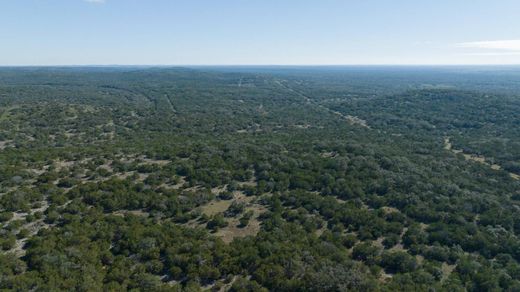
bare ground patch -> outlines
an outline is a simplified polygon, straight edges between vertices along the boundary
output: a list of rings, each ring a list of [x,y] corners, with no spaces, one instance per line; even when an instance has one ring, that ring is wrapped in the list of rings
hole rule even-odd
[[[4,141],[0,141],[0,150],[2,150],[10,146],[10,143],[13,141],[11,140],[8,140]]]
[[[444,262],[443,261],[441,268],[443,275],[441,281],[442,282],[444,282],[451,274],[455,269],[456,267],[456,265],[450,265]]]
[[[228,221],[229,225],[226,227],[220,229],[214,234],[219,237],[226,243],[232,242],[234,238],[237,238],[249,236],[255,236],[260,231],[261,227],[261,223],[259,220],[259,216],[267,210],[264,206],[259,205],[255,204],[255,205],[248,207],[245,212],[249,211],[253,211],[254,213],[253,217],[250,220],[248,225],[244,227],[240,227],[239,218],[232,218]]]
[[[455,149],[453,149],[452,142],[451,144],[450,138],[445,138],[444,143],[444,149],[452,152],[456,154],[462,154],[465,159],[471,161],[472,161],[483,164],[488,166],[492,169],[497,171],[502,169],[501,165],[491,163],[485,158],[487,157],[477,155],[464,153],[463,150]],[[508,172],[509,174],[513,179],[520,180],[520,175],[514,173]]]
[[[130,215],[142,217],[149,217],[149,213],[141,210],[119,210],[112,213],[113,215],[118,216],[124,217],[128,215]]]
[[[230,200],[221,200],[217,201],[213,201],[205,205],[201,208],[202,213],[208,216],[212,216],[223,212],[227,210],[232,203],[234,201]]]

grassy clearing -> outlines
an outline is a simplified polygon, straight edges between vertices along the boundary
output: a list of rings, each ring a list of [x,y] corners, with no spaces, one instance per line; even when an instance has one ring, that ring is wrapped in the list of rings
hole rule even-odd
[[[228,243],[232,242],[234,238],[236,238],[256,235],[261,230],[261,223],[259,220],[259,216],[263,213],[267,211],[267,208],[253,202],[256,197],[250,196],[246,196],[242,191],[233,191],[233,200],[219,200],[213,201],[201,207],[201,213],[209,217],[223,213],[230,207],[233,202],[239,202],[247,204],[244,213],[252,210],[253,214],[248,225],[244,227],[240,226],[240,219],[241,215],[231,218],[225,218],[228,226],[219,229],[214,235],[221,238],[224,242]],[[214,193],[218,193],[226,188],[224,187],[219,187],[212,190]],[[191,227],[200,226],[202,225],[195,222],[191,222],[187,225]]]
[[[212,216],[223,212],[227,210],[232,203],[234,201],[230,200],[222,200],[218,201],[213,201],[205,205],[201,208],[202,213],[208,216]]]
[[[225,243],[229,243],[233,241],[233,239],[243,237],[250,236],[254,236],[260,231],[261,227],[261,222],[258,220],[259,216],[267,210],[264,206],[259,205],[255,205],[248,207],[245,212],[249,211],[253,211],[254,213],[253,217],[250,220],[248,225],[244,227],[239,227],[239,218],[232,218],[228,221],[229,225],[227,227],[219,229],[215,234],[217,236],[221,238]]]

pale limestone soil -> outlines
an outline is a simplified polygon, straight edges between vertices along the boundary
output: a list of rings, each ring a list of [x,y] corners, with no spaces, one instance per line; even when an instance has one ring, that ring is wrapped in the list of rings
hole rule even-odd
[[[452,143],[450,142],[450,138],[445,138],[444,143],[444,149],[452,152],[456,154],[462,154],[466,160],[472,161],[486,165],[490,167],[491,169],[496,170],[501,170],[502,168],[500,165],[496,164],[489,163],[486,158],[487,157],[463,153],[463,151],[458,149],[453,149]],[[514,173],[508,172],[509,174],[513,179],[520,180],[520,175]]]

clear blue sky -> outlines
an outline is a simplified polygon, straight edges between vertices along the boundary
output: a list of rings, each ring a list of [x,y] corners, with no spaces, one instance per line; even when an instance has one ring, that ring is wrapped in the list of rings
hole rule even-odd
[[[126,65],[159,64],[164,65],[265,64],[331,64],[520,64],[520,0],[117,0],[0,0],[0,65],[70,65],[117,64]]]

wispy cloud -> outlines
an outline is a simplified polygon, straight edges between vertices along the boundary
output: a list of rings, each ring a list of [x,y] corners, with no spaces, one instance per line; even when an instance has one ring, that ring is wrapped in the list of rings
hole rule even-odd
[[[98,4],[103,4],[107,1],[105,0],[83,0],[84,2]]]
[[[489,50],[512,51],[520,51],[520,40],[497,40],[495,41],[484,41],[468,42],[456,43],[456,47],[462,48],[481,49]]]
[[[471,56],[520,56],[520,51],[513,51],[507,52],[503,51],[501,52],[488,52],[470,53],[466,53],[462,55]]]

